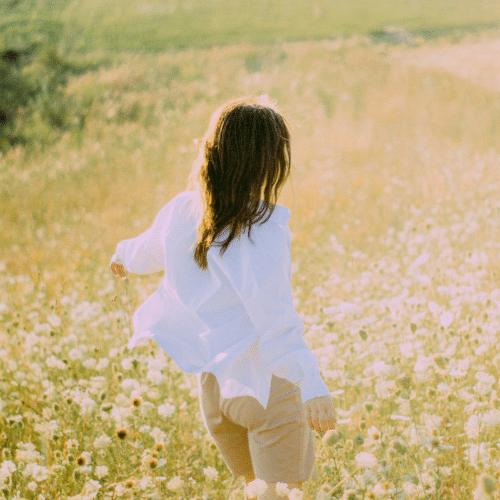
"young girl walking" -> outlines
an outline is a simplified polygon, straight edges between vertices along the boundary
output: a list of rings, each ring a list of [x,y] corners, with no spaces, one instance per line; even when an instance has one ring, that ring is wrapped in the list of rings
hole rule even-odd
[[[130,349],[148,339],[153,338],[184,372],[197,374],[201,412],[206,426],[228,467],[235,476],[244,476],[247,485],[256,478],[266,482],[266,488],[258,499],[269,500],[276,498],[276,483],[287,483],[289,489],[300,488],[303,482],[318,477],[312,431],[322,432],[335,427],[335,412],[330,392],[320,374],[318,359],[303,339],[304,324],[294,308],[291,284],[291,237],[288,225],[291,210],[275,203],[290,173],[291,161],[290,131],[286,122],[266,96],[235,99],[221,106],[212,116],[189,177],[188,190],[177,195],[159,212],[151,228],[137,237],[120,242],[111,260],[111,271],[123,279],[127,273],[144,274],[165,271],[165,276],[159,287],[133,314],[134,334],[128,345]]]

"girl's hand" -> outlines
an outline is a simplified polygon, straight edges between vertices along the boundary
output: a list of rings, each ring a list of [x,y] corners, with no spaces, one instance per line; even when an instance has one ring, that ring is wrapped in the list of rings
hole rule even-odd
[[[324,432],[330,429],[334,430],[336,423],[336,419],[335,410],[331,396],[320,396],[308,400],[304,402],[304,405],[309,426],[318,432]]]
[[[123,265],[114,263],[111,263],[111,270],[115,276],[119,277],[124,280],[126,279],[126,273]]]

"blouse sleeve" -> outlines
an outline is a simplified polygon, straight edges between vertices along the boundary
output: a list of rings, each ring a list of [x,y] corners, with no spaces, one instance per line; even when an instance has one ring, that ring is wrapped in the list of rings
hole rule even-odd
[[[163,230],[171,215],[172,209],[172,200],[160,211],[151,227],[139,236],[121,241],[117,246],[116,252],[111,259],[110,264],[114,262],[118,264],[122,264],[127,272],[138,274],[151,274],[165,269],[165,261],[164,248],[161,237]]]
[[[294,307],[291,285],[291,257],[290,252],[291,240],[289,227],[269,221],[251,232],[252,243],[244,236],[238,243],[235,239],[218,262],[242,301],[251,321],[259,333],[259,349],[263,367],[278,376],[300,385],[302,400],[306,401],[318,396],[331,395],[329,390],[320,374],[319,361],[303,339],[304,325]]]

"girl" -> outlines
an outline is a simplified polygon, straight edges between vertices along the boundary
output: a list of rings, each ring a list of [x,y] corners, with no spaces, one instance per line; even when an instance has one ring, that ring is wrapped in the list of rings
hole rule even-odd
[[[123,279],[127,273],[144,274],[166,271],[161,286],[138,308],[133,317],[134,334],[128,345],[130,349],[146,339],[153,338],[185,373],[197,373],[201,412],[205,424],[233,475],[245,477],[246,484],[258,477],[268,483],[261,500],[274,500],[276,482],[288,483],[289,488],[301,487],[302,482],[318,476],[311,428],[319,432],[335,428],[335,411],[330,393],[320,374],[318,360],[303,339],[304,325],[294,308],[291,286],[291,237],[288,225],[291,210],[276,203],[282,187],[289,175],[291,162],[290,133],[286,122],[266,97],[235,99],[220,107],[213,115],[189,177],[188,190],[174,197],[158,214],[151,228],[138,237],[120,242],[111,261],[111,271]]]

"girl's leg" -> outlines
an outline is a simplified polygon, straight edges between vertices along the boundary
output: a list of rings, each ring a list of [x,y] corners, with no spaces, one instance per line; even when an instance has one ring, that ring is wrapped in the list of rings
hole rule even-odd
[[[244,500],[248,500],[248,497],[246,492],[246,488],[250,482],[254,480],[255,479],[255,475],[251,474],[253,475],[248,476],[244,476],[245,481],[244,496]]]

